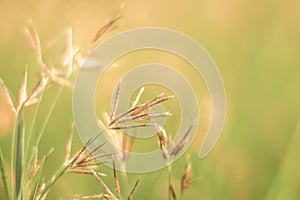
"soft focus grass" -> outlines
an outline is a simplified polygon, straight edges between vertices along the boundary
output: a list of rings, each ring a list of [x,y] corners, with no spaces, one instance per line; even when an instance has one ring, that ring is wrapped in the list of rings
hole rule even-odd
[[[300,101],[299,85],[300,63],[300,37],[299,12],[300,2],[295,0],[282,1],[214,0],[176,2],[172,1],[142,1],[132,0],[127,2],[123,12],[122,26],[112,32],[116,33],[131,28],[146,26],[159,26],[178,30],[192,37],[206,48],[217,64],[224,79],[228,101],[228,111],[226,124],[222,136],[213,152],[203,160],[198,160],[197,155],[203,134],[197,138],[191,149],[194,172],[195,176],[203,176],[202,180],[187,191],[184,199],[241,199],[300,199],[300,161],[298,155],[300,151],[299,125]],[[0,11],[0,76],[13,93],[17,94],[20,81],[26,64],[29,64],[29,77],[36,77],[36,63],[34,55],[28,46],[22,32],[28,18],[33,18],[43,42],[58,35],[70,26],[74,28],[74,41],[86,50],[94,34],[106,18],[112,14],[120,1],[98,1],[94,0],[84,1],[1,1]],[[44,137],[41,142],[41,152],[45,153],[53,146],[55,151],[46,168],[46,173],[51,174],[63,160],[65,144],[72,117],[71,98],[71,90],[65,89],[49,122]],[[94,193],[99,187],[93,178],[69,175],[55,186],[48,199],[57,199],[75,193],[87,194]],[[154,173],[146,174],[137,190],[136,199],[167,199],[167,177],[166,170]],[[4,124],[0,131],[0,141],[4,156],[9,164],[11,134],[6,132]],[[44,99],[37,127],[39,130],[47,111],[47,105],[58,89],[55,85]],[[174,165],[175,182],[181,176],[185,158]],[[111,79],[116,81],[121,73],[113,73]],[[162,58],[162,62],[177,63],[174,61]],[[132,185],[136,176],[129,176]],[[76,146],[81,146],[80,140],[76,138]],[[109,95],[110,90],[108,88],[102,95]],[[1,185],[0,200],[4,197]],[[142,64],[147,58],[142,57],[140,61]],[[1,125],[5,123],[1,117]],[[184,74],[189,75],[184,68]],[[125,65],[130,66],[130,61]],[[112,88],[113,84],[106,87]]]

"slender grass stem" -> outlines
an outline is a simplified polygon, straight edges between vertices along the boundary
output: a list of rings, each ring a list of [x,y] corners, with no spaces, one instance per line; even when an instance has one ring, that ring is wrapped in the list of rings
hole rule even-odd
[[[2,183],[4,188],[6,199],[9,200],[11,195],[10,194],[9,186],[8,185],[6,172],[5,167],[5,162],[3,156],[1,146],[0,148],[0,169],[2,176]]]
[[[37,194],[38,188],[40,184],[41,180],[41,176],[43,169],[44,165],[42,165],[41,168],[38,173],[35,177],[34,184],[32,185],[34,185],[32,190],[31,191],[29,198],[29,200],[35,200],[35,198]]]
[[[16,132],[17,122],[15,119],[14,123],[13,134],[11,149],[11,165],[10,163],[11,169],[11,180],[13,180],[14,174],[15,165],[14,167],[15,150],[15,144]],[[14,181],[11,181],[11,187],[13,191],[14,188]],[[16,193],[12,192],[11,195],[12,199],[14,199],[14,194]]]
[[[38,146],[41,139],[44,133],[45,129],[48,124],[50,118],[56,105],[61,94],[64,88],[64,86],[60,86],[60,87],[51,105],[50,104],[50,108],[42,127],[39,133],[36,141],[35,146],[36,147]]]
[[[33,156],[31,158],[28,162],[28,156],[30,149],[29,150],[30,146],[29,147],[31,139],[32,138],[33,130],[36,120],[37,116],[39,110],[42,97],[45,90],[46,89],[43,89],[40,95],[38,104],[37,105],[35,109],[33,118],[29,132],[26,145],[25,148],[25,169],[26,169],[23,177],[23,181],[25,181],[25,176],[26,178],[30,170],[29,169],[30,164],[34,154],[33,151],[31,155]],[[38,149],[34,147],[33,149]]]
[[[122,187],[123,189],[121,190],[126,191],[128,191],[129,185],[128,177],[126,172],[121,172],[120,174],[122,175],[120,176],[122,180],[123,184]]]
[[[56,94],[54,99],[50,107],[48,114],[38,135],[34,146],[33,147],[34,149],[38,148],[40,141],[43,135],[50,118],[60,96],[64,87],[65,86],[61,86]],[[29,160],[28,161],[26,157],[26,164],[25,173],[29,173],[30,171],[29,166],[30,168],[30,163],[32,162],[34,155],[34,153],[32,153]],[[33,123],[35,123],[38,111],[38,108],[37,108],[34,115],[34,119]],[[33,132],[33,128],[34,124],[32,124],[31,127],[30,132],[32,132]],[[28,158],[29,146],[28,147],[26,151],[27,156]],[[40,99],[42,96],[44,92],[44,89],[41,93]],[[28,141],[28,146],[31,139],[29,137],[30,141],[29,139]],[[39,107],[40,107],[40,103],[36,106]],[[31,137],[32,134],[30,133],[30,137]]]
[[[62,177],[65,172],[69,169],[70,165],[71,164],[63,166],[60,170],[59,168],[58,172],[54,175],[53,174],[53,178],[48,182],[43,190],[40,195],[40,197],[43,197],[56,182],[58,179]]]
[[[33,132],[33,131],[36,121],[40,106],[41,102],[45,89],[45,87],[41,92],[41,94],[40,94],[38,102],[35,108],[35,109],[32,122],[30,128],[28,135],[27,142],[25,148],[25,163],[27,163],[29,150],[29,147],[31,140]]]
[[[171,172],[172,168],[171,170],[172,167],[169,163],[168,165],[168,199],[171,200]]]
[[[17,129],[18,129],[17,133],[16,148],[15,167],[15,192],[16,198],[22,197],[22,179],[23,175],[24,159],[24,136],[25,132],[24,125],[24,115],[23,110],[20,110],[20,112],[18,116],[18,125]]]

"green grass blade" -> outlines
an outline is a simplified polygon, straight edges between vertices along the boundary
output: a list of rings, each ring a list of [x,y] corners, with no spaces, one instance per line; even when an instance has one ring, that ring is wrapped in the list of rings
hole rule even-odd
[[[15,170],[15,193],[17,199],[21,194],[22,178],[23,174],[24,158],[24,129],[24,115],[22,110],[21,110],[18,116],[18,120],[17,135],[16,145]]]
[[[41,180],[41,176],[43,167],[42,165],[36,176],[34,177],[33,186],[31,190],[31,194],[30,195],[29,200],[34,200],[36,196]]]
[[[43,135],[47,125],[56,105],[61,94],[64,88],[64,86],[60,86],[60,87],[53,100],[49,107],[50,108],[47,115],[45,120],[39,133],[37,137],[37,139],[34,147],[38,148],[41,139]]]
[[[55,107],[62,92],[64,88],[65,87],[61,86],[58,91],[54,98],[54,99],[50,106],[50,110],[49,110],[45,120],[40,131],[39,132],[37,136],[37,138],[34,145],[34,148],[37,148],[39,145],[41,139],[43,135],[49,120]],[[30,154],[29,162],[27,162],[26,171],[25,169],[26,173],[29,169],[31,160],[33,159],[34,154]],[[44,94],[44,91],[43,92]],[[31,136],[31,133],[30,134]],[[27,158],[26,159],[27,161]]]
[[[41,102],[42,99],[45,91],[45,90],[44,88],[41,92],[40,96],[37,98],[39,99],[37,105],[36,105],[32,121],[29,132],[26,139],[27,139],[27,142],[25,148],[25,163],[27,163],[28,159],[28,154],[30,150],[30,144],[32,137],[35,123],[36,123],[37,116],[40,108]]]
[[[10,162],[11,168],[11,172],[10,176],[12,180],[13,179],[15,170],[14,171],[15,167],[14,165],[15,159],[14,160],[15,156],[15,153],[16,133],[17,120],[16,119],[14,123],[13,134],[12,140],[11,151],[11,164]],[[13,189],[15,188],[14,181],[11,181],[11,188],[12,190],[11,195],[11,199],[15,199]]]
[[[5,164],[3,156],[1,146],[0,148],[0,169],[2,176],[2,180],[5,193],[6,197],[7,200],[9,200],[11,195],[10,196],[10,191],[8,185],[6,173]]]

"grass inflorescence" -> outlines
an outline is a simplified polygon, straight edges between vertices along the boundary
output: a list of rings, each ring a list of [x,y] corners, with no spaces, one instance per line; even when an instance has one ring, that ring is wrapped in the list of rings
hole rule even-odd
[[[15,117],[15,125],[12,143],[10,170],[11,174],[8,177],[6,164],[1,147],[0,149],[0,169],[2,177],[2,182],[5,198],[9,200],[44,200],[58,180],[60,179],[67,173],[93,176],[101,186],[103,190],[99,193],[88,195],[75,195],[65,199],[100,199],[117,200],[124,199],[133,200],[135,192],[140,182],[139,178],[128,192],[126,197],[122,197],[122,189],[127,188],[121,185],[118,177],[118,173],[115,166],[115,161],[124,166],[134,145],[135,138],[127,136],[124,131],[130,129],[135,129],[147,126],[153,126],[157,132],[157,139],[162,155],[168,166],[168,173],[169,177],[168,188],[169,199],[179,200],[178,193],[182,193],[196,180],[192,178],[191,165],[188,160],[182,177],[180,190],[177,191],[171,180],[172,172],[171,161],[184,147],[192,125],[178,144],[173,144],[173,150],[169,151],[167,147],[171,144],[171,137],[163,127],[156,123],[154,119],[171,116],[171,112],[154,113],[150,112],[151,108],[175,97],[162,94],[157,95],[143,103],[139,101],[146,87],[142,87],[129,109],[117,115],[116,112],[118,105],[119,95],[121,88],[121,81],[119,82],[113,104],[111,110],[111,114],[105,113],[103,118],[98,120],[103,131],[92,138],[79,150],[71,156],[74,130],[74,124],[72,124],[65,149],[65,156],[64,161],[54,174],[48,179],[44,177],[43,170],[49,158],[54,150],[52,149],[39,160],[39,144],[51,115],[63,88],[72,88],[73,84],[71,80],[72,75],[77,73],[84,58],[90,52],[80,52],[80,48],[73,44],[72,28],[68,28],[64,33],[65,39],[65,52],[60,67],[54,67],[44,61],[42,44],[33,22],[29,20],[29,25],[25,28],[24,33],[31,49],[35,52],[40,69],[39,78],[33,90],[29,92],[27,86],[27,71],[28,67],[25,68],[19,91],[18,103],[15,103],[11,94],[2,79],[0,79],[0,85],[4,94],[5,100]],[[42,98],[47,90],[53,84],[58,84],[60,87],[52,103],[49,107],[50,109],[45,120],[37,134],[35,139],[33,140],[35,122]],[[99,159],[105,157],[108,161],[113,163],[112,179],[114,180],[114,188],[112,189],[103,181],[103,177],[108,176],[97,168],[103,163]],[[105,23],[98,31],[92,41],[92,46],[96,45],[105,33],[109,31],[121,17],[116,14]],[[121,150],[122,154],[118,154],[102,151],[106,143],[98,144],[95,142],[101,134],[105,134],[117,150]],[[31,125],[28,125],[24,116],[29,106],[35,106],[35,111],[31,121]],[[25,129],[25,125],[29,126],[29,129]],[[130,124],[127,122],[135,122]]]

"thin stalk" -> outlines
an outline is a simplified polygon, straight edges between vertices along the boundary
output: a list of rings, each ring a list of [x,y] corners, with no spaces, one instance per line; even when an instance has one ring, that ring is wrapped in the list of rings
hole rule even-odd
[[[77,154],[68,164],[64,164],[52,177],[47,183],[45,186],[45,188],[40,192],[39,196],[42,197],[47,193],[50,189],[58,180],[59,179],[68,171],[68,169],[75,164],[86,149],[98,136],[94,137],[96,138],[93,138],[86,143],[86,144]]]
[[[34,148],[37,148],[41,139],[45,129],[47,125],[56,104],[61,93],[64,87],[65,86],[61,86],[58,91],[53,101],[52,102],[51,106],[50,104],[50,109],[41,129],[38,135],[38,137],[35,143]],[[29,172],[29,170],[30,164],[34,156],[34,154],[31,154],[29,161],[27,163],[26,170],[24,171]]]
[[[39,100],[35,109],[33,118],[28,135],[27,142],[25,148],[25,169],[26,169],[23,177],[23,181],[25,181],[25,177],[27,177],[29,172],[30,172],[29,168],[31,163],[34,156],[34,155],[33,151],[30,158],[30,160],[28,160],[30,148],[30,142],[32,137],[33,131],[34,126],[36,121],[38,112],[40,107],[41,101],[42,98],[45,90],[45,88],[43,88],[39,97]],[[36,147],[33,148],[36,149]]]
[[[127,200],[132,200],[133,195],[139,183],[140,179],[140,177],[135,183],[135,184],[131,190],[130,194],[129,195]]]
[[[5,193],[6,199],[9,200],[10,198],[10,191],[8,185],[6,173],[5,166],[5,162],[3,156],[1,146],[0,149],[0,169],[2,176],[2,181]]]
[[[14,176],[14,171],[15,167],[14,165],[15,149],[16,131],[17,121],[15,120],[14,122],[13,135],[11,149],[11,174],[12,180]],[[11,187],[13,191],[14,185],[14,181],[11,181]],[[11,195],[12,199],[15,199],[14,194],[16,193],[12,192]]]
[[[18,129],[17,133],[16,148],[15,167],[15,192],[16,198],[22,197],[22,191],[21,193],[22,187],[23,168],[24,164],[24,136],[25,132],[24,125],[24,115],[23,110],[20,110],[20,112],[18,116],[18,125],[17,129]]]
[[[172,167],[169,163],[168,168],[168,199],[171,200],[171,167]]]
[[[38,111],[39,113],[40,103],[41,105],[41,100],[43,96],[45,89],[45,87],[41,92],[41,94],[40,94],[38,102],[35,108],[35,109],[32,122],[30,128],[28,135],[26,146],[25,149],[26,147],[25,158],[25,163],[27,163],[28,159],[29,147],[33,132],[33,129],[36,122]]]
[[[40,184],[41,180],[42,166],[35,178],[34,183],[34,185],[31,191],[29,198],[29,200],[34,200],[36,195],[37,195],[38,188]]]
[[[129,185],[128,177],[126,172],[122,171],[120,172],[121,176],[120,175],[121,178],[123,183],[122,187],[124,188],[121,190],[125,191],[128,191]],[[124,168],[126,168],[125,166]]]
[[[36,141],[35,146],[36,147],[38,146],[41,139],[44,133],[46,127],[50,118],[57,103],[58,99],[60,96],[64,88],[64,86],[61,86],[58,91],[51,105],[50,104],[50,109],[41,129],[38,135],[38,137]]]
[[[59,178],[62,178],[60,177],[64,175],[64,174],[69,168],[71,164],[71,163],[67,165],[62,167],[53,177],[46,185],[42,192],[41,191],[40,197],[43,197],[56,182]]]

